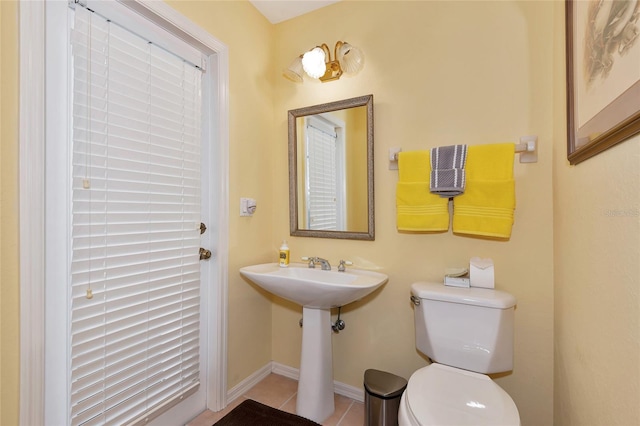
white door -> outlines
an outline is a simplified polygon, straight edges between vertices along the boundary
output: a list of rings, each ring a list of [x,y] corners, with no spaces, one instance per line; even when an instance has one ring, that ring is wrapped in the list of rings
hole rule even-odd
[[[76,360],[90,352],[81,346],[77,353],[71,350],[79,335],[74,329],[73,300],[81,300],[69,284],[74,271],[74,233],[81,229],[74,222],[73,175],[77,175],[78,159],[73,153],[74,115],[73,87],[77,85],[71,64],[70,25],[64,25],[74,19],[74,12],[61,2],[48,2],[47,27],[47,103],[46,176],[46,249],[45,418],[52,424],[119,424],[127,418],[127,413],[118,413],[111,417],[99,417],[100,404],[91,401],[107,381],[99,380],[75,393],[74,384],[88,376],[83,370],[90,362],[74,368]],[[215,410],[220,398],[217,394],[220,383],[213,383],[209,370],[212,365],[220,365],[221,361],[211,362],[211,358],[221,354],[216,348],[212,351],[209,343],[222,340],[211,333],[219,317],[212,310],[221,283],[216,281],[220,275],[222,257],[216,255],[224,247],[216,247],[222,230],[216,228],[221,222],[215,214],[221,202],[213,184],[221,179],[210,171],[221,169],[213,164],[214,153],[220,150],[212,144],[214,130],[205,127],[201,146],[199,179],[202,185],[198,194],[191,194],[187,203],[197,202],[201,206],[200,219],[209,229],[200,236],[200,246],[214,253],[211,259],[199,262],[199,290],[189,290],[191,295],[199,293],[198,306],[185,307],[188,312],[198,312],[199,339],[181,359],[182,364],[194,364],[192,357],[200,359],[191,377],[177,381],[178,385],[171,384],[172,378],[155,379],[158,370],[174,371],[169,360],[164,368],[159,360],[174,349],[171,343],[159,343],[168,350],[157,356],[147,369],[151,372],[145,380],[154,384],[146,392],[158,407],[150,406],[154,415],[160,413],[151,424],[165,425],[185,423],[209,406]],[[138,357],[147,359],[138,350],[124,344],[100,361],[105,375],[111,374],[112,400],[126,392],[127,383],[138,380],[128,373]],[[131,317],[127,317],[127,309],[149,295],[139,293],[120,296],[118,310],[124,314],[117,320],[125,322],[137,315],[133,309]],[[162,337],[162,319],[180,314],[156,301],[156,332],[152,338]],[[204,78],[202,109],[206,117],[210,115],[214,100],[210,99],[212,79]],[[168,389],[179,388],[177,394],[188,388],[175,402],[171,397],[156,396],[156,389],[164,387]],[[102,297],[106,292],[94,287],[96,283],[86,286],[86,300]],[[132,353],[122,364],[124,368],[115,368],[111,357],[127,351]],[[73,420],[71,405],[79,401],[89,406]],[[166,290],[154,288],[158,300],[173,291],[167,285]],[[149,227],[154,229],[161,211],[150,215]],[[168,337],[174,335],[171,327],[180,321],[167,322]],[[89,176],[84,184],[88,190],[94,184]],[[127,179],[121,179],[113,185],[127,186]],[[132,395],[141,393],[133,387],[129,391]],[[108,329],[110,319],[95,319],[106,323]],[[186,258],[193,259],[192,250],[188,248],[189,254]],[[192,153],[187,150],[182,155],[187,158]],[[104,225],[89,223],[90,228]],[[125,249],[123,257],[131,256]],[[180,156],[171,152],[170,158]],[[125,121],[131,119],[130,115],[125,115]],[[126,210],[125,202],[119,206]],[[86,312],[92,312],[90,304]],[[120,157],[126,159],[126,152]],[[162,181],[162,173],[157,176]]]

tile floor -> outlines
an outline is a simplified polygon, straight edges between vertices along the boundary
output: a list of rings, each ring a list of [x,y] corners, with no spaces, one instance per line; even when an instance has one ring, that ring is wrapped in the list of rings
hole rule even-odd
[[[251,399],[272,407],[291,413],[295,413],[297,389],[297,381],[283,376],[272,373],[240,397],[233,401],[223,410],[219,412],[205,411],[186,426],[211,426],[218,420],[246,399]],[[323,424],[323,426],[362,426],[364,422],[364,404],[346,397],[335,394],[335,412]]]

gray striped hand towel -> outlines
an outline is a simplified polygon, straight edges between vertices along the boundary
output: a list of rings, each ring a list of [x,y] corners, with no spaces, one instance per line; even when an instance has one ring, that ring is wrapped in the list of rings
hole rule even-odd
[[[465,166],[467,154],[467,145],[454,145],[450,146],[432,148],[430,158],[431,165],[430,182],[430,192],[445,198],[454,197],[464,193],[466,177],[465,176]]]

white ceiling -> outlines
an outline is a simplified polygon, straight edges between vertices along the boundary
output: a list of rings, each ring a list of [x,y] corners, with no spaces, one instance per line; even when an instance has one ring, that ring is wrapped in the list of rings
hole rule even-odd
[[[341,0],[249,0],[272,24],[281,22],[304,14],[337,2]]]

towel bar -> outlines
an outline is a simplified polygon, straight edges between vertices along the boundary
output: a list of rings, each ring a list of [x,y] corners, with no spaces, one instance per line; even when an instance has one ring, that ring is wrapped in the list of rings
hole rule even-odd
[[[515,144],[515,153],[520,154],[519,163],[533,163],[537,162],[537,150],[538,146],[537,141],[537,136],[532,135],[520,137],[520,143]],[[400,148],[389,148],[389,162],[390,160],[389,169],[392,170],[398,170],[398,153],[403,150]]]

